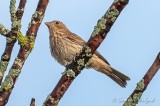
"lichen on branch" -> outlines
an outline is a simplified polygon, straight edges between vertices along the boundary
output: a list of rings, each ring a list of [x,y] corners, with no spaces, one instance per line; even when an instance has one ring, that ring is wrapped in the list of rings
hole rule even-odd
[[[0,106],[4,106],[7,102],[16,82],[22,70],[22,68],[27,58],[31,52],[34,46],[34,44],[37,34],[37,32],[42,21],[44,16],[47,5],[49,1],[50,0],[39,0],[39,2],[37,6],[37,8],[33,16],[32,17],[30,24],[31,22],[31,24],[27,31],[25,36],[22,34],[20,30],[21,26],[21,19],[24,11],[25,3],[26,5],[26,0],[20,0],[19,6],[16,12],[15,7],[16,0],[11,0],[10,5],[10,9],[12,26],[10,35],[7,38],[7,44],[6,49],[2,57],[1,63],[4,69],[4,65],[6,67],[8,66],[2,61],[4,61],[4,56],[6,58],[7,56],[7,60],[5,60],[5,61],[9,62],[9,61],[13,47],[17,39],[20,46],[20,49],[18,54],[14,61],[14,62],[10,69],[8,74],[5,78],[1,85],[0,94]]]
[[[1,29],[0,32],[2,32],[6,37],[6,47],[4,53],[2,54],[0,64],[1,62],[0,67],[0,75],[1,73],[0,79],[0,83],[1,83],[5,72],[8,66],[8,64],[10,60],[12,51],[15,43],[16,43],[17,39],[17,32],[19,32],[21,28],[21,18],[22,18],[26,2],[26,0],[20,0],[19,6],[16,12],[16,0],[11,0],[10,3],[10,9],[11,23],[12,21],[11,25],[12,27],[11,26],[11,31],[9,31],[2,26],[1,26],[0,30],[2,27],[2,31]],[[6,65],[1,65],[5,63],[6,63]]]
[[[34,47],[35,37],[34,39],[34,34],[33,34],[29,36],[24,36],[21,32],[17,32],[18,45],[19,44],[21,46],[25,46],[23,45],[29,44],[30,45],[30,49],[32,49]]]
[[[3,26],[5,25],[0,24],[0,34],[6,37],[7,37],[10,31]]]
[[[160,51],[152,65],[151,66],[142,79],[138,82],[136,87],[132,94],[130,95],[123,105],[124,106],[136,106],[140,100],[143,93],[145,91],[152,79],[160,68]]]

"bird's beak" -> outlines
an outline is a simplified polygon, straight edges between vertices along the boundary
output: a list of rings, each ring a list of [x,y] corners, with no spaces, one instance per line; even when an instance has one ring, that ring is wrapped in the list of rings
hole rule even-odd
[[[49,28],[51,26],[51,22],[45,22],[45,23]]]

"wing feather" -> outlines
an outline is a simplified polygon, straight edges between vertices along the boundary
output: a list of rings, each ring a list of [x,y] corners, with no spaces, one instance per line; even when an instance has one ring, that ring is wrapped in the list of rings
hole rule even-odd
[[[77,35],[73,33],[68,34],[71,35],[66,37],[73,42],[78,44],[82,46],[84,46],[86,43],[82,38]],[[109,65],[110,65],[108,61],[97,51],[94,53],[96,55],[106,63]]]

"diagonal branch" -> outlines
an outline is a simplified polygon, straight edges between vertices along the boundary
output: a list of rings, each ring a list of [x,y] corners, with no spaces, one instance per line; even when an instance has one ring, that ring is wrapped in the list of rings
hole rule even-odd
[[[43,106],[57,106],[57,105],[64,94],[71,84],[74,79],[79,75],[81,71],[85,66],[85,65],[92,56],[93,54],[102,42],[111,28],[113,24],[117,18],[120,14],[120,13],[124,7],[125,7],[128,2],[128,0],[114,0],[113,4],[112,4],[108,10],[100,20],[99,19],[97,25],[95,28],[90,38],[87,43],[87,44],[81,51],[73,60],[67,67],[65,72],[64,73],[56,86],[51,93],[47,98]]]
[[[10,3],[10,10],[11,18],[12,26],[11,31],[6,34],[6,47],[4,52],[1,57],[0,66],[0,84],[1,84],[4,74],[8,66],[11,56],[12,51],[15,43],[16,43],[17,39],[17,32],[19,32],[21,28],[21,19],[23,15],[24,7],[25,9],[26,0],[21,0],[19,4],[19,6],[17,10],[17,12],[15,8],[16,0],[11,0]]]
[[[18,54],[12,66],[9,71],[9,72],[4,81],[1,85],[0,98],[0,106],[4,106],[7,103],[12,90],[13,90],[15,84],[17,79],[21,72],[21,70],[27,58],[32,50],[34,46],[35,39],[37,35],[37,32],[41,23],[43,19],[46,8],[48,4],[49,0],[39,0],[39,2],[37,6],[37,8],[35,12],[32,17],[26,36],[23,36],[21,32],[17,32],[17,37],[20,47],[19,53]]]
[[[26,4],[26,0],[20,0],[19,6],[16,12],[17,21],[21,21],[24,11],[25,6]]]
[[[160,51],[152,65],[144,76],[140,81],[140,82],[137,83],[137,87],[136,88],[133,92],[128,98],[124,104],[122,105],[125,106],[136,106],[134,105],[138,104],[139,101],[143,93],[144,92],[151,81],[152,79],[160,68]]]
[[[0,34],[6,37],[8,37],[10,31],[7,29],[1,24],[0,25]]]

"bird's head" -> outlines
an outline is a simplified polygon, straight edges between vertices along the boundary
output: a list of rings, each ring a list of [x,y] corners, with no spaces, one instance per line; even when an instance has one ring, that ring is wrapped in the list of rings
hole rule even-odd
[[[49,29],[51,29],[55,31],[64,30],[68,30],[68,29],[61,21],[56,20],[49,22],[45,22],[45,23]]]

